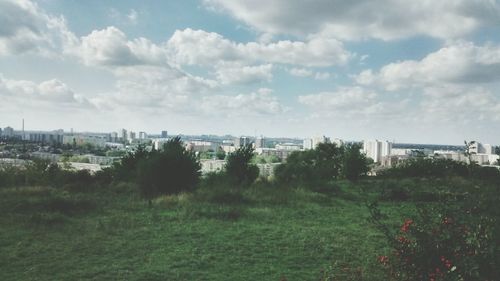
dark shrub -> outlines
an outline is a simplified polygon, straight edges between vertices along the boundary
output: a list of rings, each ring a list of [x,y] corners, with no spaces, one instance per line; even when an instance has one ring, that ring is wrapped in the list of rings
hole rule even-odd
[[[343,146],[342,145],[343,155],[341,170],[341,173],[344,178],[353,181],[357,180],[368,172],[368,168],[367,159],[365,155],[360,152],[361,146],[358,144],[347,144]]]
[[[179,137],[167,141],[162,151],[154,151],[146,155],[139,163],[137,171],[137,181],[144,196],[148,198],[151,198],[160,194],[170,194],[194,190],[199,180],[201,167],[193,153],[186,151]]]
[[[135,152],[129,152],[122,158],[120,162],[116,162],[113,167],[114,175],[117,180],[126,181],[135,181],[137,178],[138,168],[140,163],[149,156],[149,152],[145,148],[144,146],[140,145]]]
[[[275,168],[275,178],[280,184],[287,185],[300,185],[313,187],[328,181],[338,178],[342,164],[343,154],[343,149],[332,143],[321,143],[313,150],[297,151],[292,153],[287,159],[286,163],[280,165]]]
[[[251,145],[247,145],[241,147],[232,153],[227,156],[227,163],[225,169],[227,175],[231,181],[237,185],[248,185],[253,183],[257,178],[259,174],[259,170],[257,166],[250,163],[250,162],[254,156],[254,150]]]

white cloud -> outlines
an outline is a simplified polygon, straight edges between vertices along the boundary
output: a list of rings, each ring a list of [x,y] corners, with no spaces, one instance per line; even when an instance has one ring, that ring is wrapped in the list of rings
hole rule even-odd
[[[314,79],[315,78],[317,80],[325,80],[330,78],[331,77],[330,73],[326,72],[317,72],[316,71]]]
[[[262,88],[255,92],[248,94],[239,94],[234,96],[230,95],[216,95],[204,97],[201,102],[201,106],[206,114],[214,115],[218,115],[222,114],[228,116],[263,116],[267,115],[271,116],[284,113],[289,109],[282,105],[276,97],[272,95],[272,90],[266,88]]]
[[[265,64],[253,66],[249,66],[241,65],[237,63],[221,63],[216,66],[216,76],[219,81],[223,84],[233,84],[237,83],[246,84],[261,82],[270,82],[273,77],[272,73],[273,65],[271,64]]]
[[[314,72],[313,70],[304,68],[290,68],[292,69],[287,69],[290,74],[294,76],[301,77],[312,77],[316,80],[325,80],[330,78],[331,77],[330,73],[326,72]]]
[[[118,10],[112,7],[109,11],[109,17],[114,20],[117,24],[134,25],[138,23],[138,21],[139,13],[134,9],[130,9],[127,13],[123,13]]]
[[[469,33],[482,26],[496,26],[500,18],[500,6],[497,1],[485,0],[457,0],[423,1],[388,0],[378,1],[364,0],[358,1],[324,0],[299,1],[277,0],[272,2],[261,0],[250,1],[240,0],[205,0],[204,3],[213,10],[222,10],[260,31],[273,34],[292,34],[302,36],[319,33],[337,38],[344,39],[376,38],[386,40],[422,35],[440,38],[456,38]]]
[[[76,38],[68,29],[63,17],[54,17],[47,14],[34,3],[27,0],[20,0],[16,1],[10,0],[0,1],[0,55],[15,55],[27,53],[34,53],[46,56],[55,56],[61,53],[65,46],[73,44]]]
[[[367,90],[360,87],[343,87],[334,92],[323,92],[316,94],[312,94],[299,96],[299,102],[305,105],[322,110],[346,110],[344,111],[358,110],[365,107],[369,104],[373,103],[377,97],[376,93]]]
[[[289,73],[294,76],[301,77],[309,77],[313,75],[313,71],[308,69],[302,68],[291,68],[290,70],[289,68]]]
[[[472,126],[477,126],[479,122],[495,122],[500,120],[500,98],[489,90],[479,86],[447,85],[442,85],[425,88],[423,91],[423,96],[421,105],[423,113],[422,120],[437,121],[441,123],[452,124],[459,126],[465,124]]]
[[[366,70],[362,72],[355,78],[358,83],[362,85],[380,85],[387,90],[393,91],[407,88],[428,86],[445,83],[460,84],[469,84],[484,83],[500,81],[500,46],[490,44],[479,46],[469,42],[458,42],[444,47],[435,52],[428,55],[420,61],[410,60],[388,64],[375,73],[371,70]]]
[[[190,75],[177,69],[154,66],[138,66],[130,68],[119,68],[114,72],[117,78],[116,87],[116,92],[103,97],[104,99],[101,104],[106,103],[111,107],[115,104],[119,104],[123,106],[137,108],[149,109],[153,108],[159,110],[166,109],[178,112],[188,111],[192,110],[195,103],[196,98],[210,93],[211,90],[216,88],[218,84],[217,82]]]
[[[127,19],[128,19],[130,23],[135,24],[137,24],[138,18],[138,12],[136,10],[132,9],[131,9],[127,15]]]
[[[94,30],[88,35],[81,38],[81,44],[77,47],[73,49],[73,53],[79,56],[86,65],[115,66],[148,65],[161,65],[167,63],[165,51],[160,47],[156,45],[147,39],[141,37],[133,40],[129,41],[124,33],[116,27],[112,26],[102,30]]]
[[[353,55],[353,54],[345,50],[342,43],[336,39],[319,37],[313,38],[305,42],[299,41],[281,41],[270,43],[259,43],[255,42],[243,43],[238,43],[231,41],[216,33],[199,30],[188,29],[182,30],[177,30],[167,42],[167,46],[171,55],[171,59],[179,64],[194,65],[211,65],[216,61],[241,61],[249,63],[260,62],[320,67],[346,64]]]
[[[37,83],[25,80],[18,80],[8,79],[0,74],[0,97],[2,97],[2,102],[10,105],[19,107],[32,106],[38,109],[41,107],[50,108],[74,109],[81,108],[88,108],[93,107],[89,100],[80,95],[78,95],[68,86],[64,83],[56,79],[54,79]]]

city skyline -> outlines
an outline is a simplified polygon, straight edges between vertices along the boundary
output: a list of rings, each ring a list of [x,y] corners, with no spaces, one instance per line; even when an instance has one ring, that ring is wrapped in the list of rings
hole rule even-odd
[[[95,0],[82,2],[55,0],[0,0],[0,127],[11,126],[17,130],[25,117],[27,130],[49,130],[58,129],[94,132],[112,132],[122,128],[160,134],[162,130],[189,135],[212,134],[303,138],[324,135],[350,140],[378,139],[409,143],[462,144],[465,139],[498,144],[500,139],[500,37],[497,30],[500,19],[500,1],[451,1],[409,3],[405,1],[359,1],[355,3],[339,1],[242,1],[238,0],[172,1],[126,1],[104,2]]]

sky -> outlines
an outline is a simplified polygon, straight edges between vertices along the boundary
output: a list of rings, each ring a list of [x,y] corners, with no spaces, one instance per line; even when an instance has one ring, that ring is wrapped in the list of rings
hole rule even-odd
[[[123,128],[157,134],[164,129],[173,134],[261,135],[271,137],[308,137],[321,135],[348,140],[379,139],[411,143],[461,144],[465,139],[500,145],[500,0],[443,0],[439,1],[373,0],[344,1],[336,0],[189,0],[177,1],[85,0],[0,0],[0,127],[11,126],[18,130],[24,117],[27,130],[73,129],[77,131],[112,132]]]

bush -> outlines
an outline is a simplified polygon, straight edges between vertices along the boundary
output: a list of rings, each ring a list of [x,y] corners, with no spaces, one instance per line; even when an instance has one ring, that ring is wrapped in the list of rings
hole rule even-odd
[[[373,222],[384,234],[392,248],[392,252],[379,256],[379,261],[386,270],[390,280],[430,280],[434,281],[443,280],[496,280],[500,274],[500,246],[498,234],[499,202],[498,194],[483,192],[479,195],[467,196],[460,201],[456,199],[435,204],[416,205],[417,212],[415,216],[405,220],[398,230],[393,230],[390,224],[386,223],[375,202],[369,206]]]
[[[138,169],[140,162],[147,158],[149,156],[149,152],[145,148],[144,146],[140,145],[135,152],[129,152],[122,158],[120,162],[114,163],[113,167],[114,175],[117,180],[126,181],[134,181],[137,179],[137,175]]]
[[[394,177],[398,178],[413,177],[443,177],[458,176],[467,177],[469,174],[469,169],[467,164],[463,162],[460,162],[449,159],[431,158],[426,158],[418,157],[409,159],[397,166],[383,171],[379,173],[379,176],[384,177]]]
[[[368,168],[367,159],[365,155],[360,152],[361,148],[359,144],[347,144],[342,147],[343,152],[343,156],[341,169],[341,173],[344,178],[352,181],[356,181],[362,176],[366,175],[369,169]]]
[[[142,193],[145,197],[150,199],[161,194],[171,194],[194,190],[199,180],[201,167],[194,154],[185,150],[179,137],[167,141],[162,151],[153,151],[142,158],[138,165],[137,172],[137,181],[141,189]]]
[[[227,156],[227,163],[225,169],[225,171],[231,182],[237,185],[249,185],[253,183],[257,178],[259,174],[259,170],[257,166],[250,163],[254,155],[254,150],[251,145],[247,145],[241,147],[232,153]]]
[[[322,185],[326,182],[342,177],[354,180],[366,172],[366,161],[363,155],[359,153],[359,147],[356,145],[351,145],[338,147],[335,143],[321,143],[313,150],[297,151],[292,153],[284,164],[277,166],[275,170],[275,177],[278,182],[282,184],[299,186],[299,185],[312,187]]]

